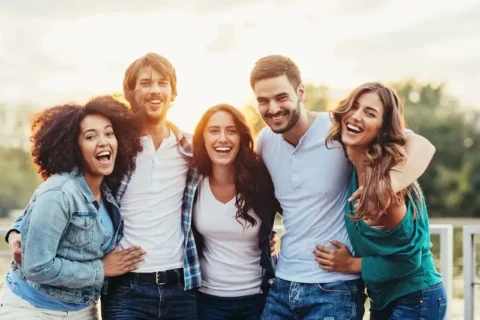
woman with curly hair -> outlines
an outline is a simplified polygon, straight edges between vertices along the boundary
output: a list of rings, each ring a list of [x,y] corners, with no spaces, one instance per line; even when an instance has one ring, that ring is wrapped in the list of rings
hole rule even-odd
[[[270,237],[278,204],[275,200],[271,180],[265,167],[253,149],[253,138],[243,115],[235,107],[225,104],[219,104],[206,111],[197,126],[193,138],[193,162],[187,177],[187,190],[184,201],[184,218],[193,216],[193,227],[202,273],[202,284],[197,299],[199,319],[260,319],[269,285],[267,281],[273,277],[274,272],[270,250]]]
[[[137,129],[126,106],[110,97],[97,97],[83,106],[70,104],[49,108],[40,113],[32,124],[32,155],[39,172],[45,181],[38,187],[25,210],[19,229],[22,239],[22,261],[13,264],[6,277],[6,283],[0,296],[0,319],[36,318],[45,319],[98,319],[97,303],[105,277],[117,276],[135,269],[137,263],[143,260],[145,252],[140,247],[132,247],[122,251],[114,250],[123,234],[123,225],[118,206],[112,194],[121,178],[135,170],[135,158],[141,147]]]
[[[355,273],[361,273],[366,285],[371,304],[371,319],[444,319],[446,310],[446,295],[440,274],[436,271],[431,249],[428,215],[425,200],[419,186],[416,182],[397,194],[391,188],[390,171],[406,160],[405,145],[407,140],[405,133],[403,108],[397,95],[392,89],[379,83],[366,83],[355,89],[330,113],[334,124],[327,138],[327,144],[333,145],[340,144],[354,167],[349,190],[351,196],[361,186],[361,194],[357,203],[348,202],[346,206],[345,223],[355,256],[341,242],[332,241],[338,250],[319,245],[315,251],[316,259],[324,270]],[[372,218],[372,212],[382,212],[378,218]]]

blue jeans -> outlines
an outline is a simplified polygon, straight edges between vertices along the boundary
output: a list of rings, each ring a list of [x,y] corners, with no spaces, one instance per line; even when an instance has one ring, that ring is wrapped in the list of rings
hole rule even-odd
[[[270,290],[262,316],[262,320],[302,319],[307,320],[327,319],[330,320],[359,320],[363,319],[365,298],[364,285],[362,280],[341,281],[329,283],[308,284],[292,282],[276,278]]]
[[[199,292],[197,296],[198,312],[199,320],[259,320],[261,316],[265,302],[265,295],[259,294],[237,297],[220,297],[206,294]]]
[[[390,320],[411,319],[440,320],[445,318],[447,303],[446,293],[442,282],[427,289],[419,290],[401,297],[393,301],[385,308],[381,310],[371,310],[370,320]]]
[[[102,314],[102,320],[117,320],[158,319],[164,320],[168,319],[185,320],[198,319],[197,314],[196,293],[184,290],[183,285],[178,284],[172,285],[160,285],[145,283],[138,283],[131,281],[124,281],[115,283],[109,283],[108,295],[102,296],[101,304]]]

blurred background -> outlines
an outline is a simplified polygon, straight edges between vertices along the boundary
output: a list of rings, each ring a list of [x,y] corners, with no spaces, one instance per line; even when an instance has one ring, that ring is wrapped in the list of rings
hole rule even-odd
[[[257,112],[249,82],[249,74],[256,60],[267,54],[281,54],[289,56],[299,65],[306,88],[306,106],[311,110],[328,111],[354,87],[369,81],[381,81],[396,87],[405,104],[408,127],[429,139],[437,149],[433,162],[420,181],[427,200],[432,223],[445,223],[454,225],[454,295],[452,319],[463,319],[463,286],[462,225],[480,224],[480,105],[478,97],[480,78],[480,1],[466,0],[449,1],[323,0],[242,0],[159,0],[115,1],[111,0],[74,2],[56,0],[18,1],[0,1],[0,227],[8,227],[13,219],[24,207],[41,180],[32,165],[29,152],[29,126],[31,114],[48,106],[72,101],[83,102],[95,95],[121,92],[124,71],[132,61],[148,52],[156,52],[168,58],[177,70],[179,95],[168,117],[183,129],[192,132],[201,114],[210,106],[223,102],[235,105],[245,113],[255,134],[265,125]],[[438,236],[432,236],[433,249],[438,259],[439,245]],[[1,274],[7,269],[9,258],[5,257],[0,263]],[[480,245],[477,245],[477,276],[480,272]],[[480,306],[480,293],[477,289],[476,304]],[[2,240],[0,250],[7,249]]]

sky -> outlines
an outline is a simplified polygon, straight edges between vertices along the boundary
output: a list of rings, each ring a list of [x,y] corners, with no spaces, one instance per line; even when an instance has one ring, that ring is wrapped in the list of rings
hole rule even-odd
[[[397,1],[375,0],[276,0],[139,0],[135,1],[105,0],[64,1],[60,0],[0,0],[0,103],[16,104],[27,103],[41,107],[72,101],[82,102],[95,95],[121,91],[124,71],[132,61],[148,52],[156,52],[168,58],[176,68],[178,80],[178,97],[169,114],[170,119],[186,130],[192,131],[201,114],[209,107],[218,103],[228,103],[240,107],[253,100],[253,94],[249,84],[249,74],[256,60],[268,54],[282,54],[291,57],[300,67],[304,81],[327,85],[338,98],[356,86],[368,81],[396,81],[414,77],[420,81],[446,84],[449,93],[457,97],[464,104],[480,106],[476,99],[480,78],[480,1],[407,0]]]

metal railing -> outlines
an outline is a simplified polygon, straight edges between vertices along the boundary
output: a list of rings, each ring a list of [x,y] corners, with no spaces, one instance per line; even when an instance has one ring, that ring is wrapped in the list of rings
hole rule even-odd
[[[447,307],[446,319],[450,319],[451,309],[452,309],[451,304],[453,296],[453,265],[454,237],[453,226],[449,224],[431,224],[430,227],[430,234],[433,235],[435,234],[440,236],[440,272],[442,276],[443,281],[447,296],[447,300],[449,303]]]
[[[464,319],[469,320],[473,320],[475,308],[474,301],[474,290],[476,285],[480,285],[480,281],[476,280],[476,258],[475,235],[480,235],[480,225],[463,226],[463,256],[464,264],[463,268],[464,278]]]

